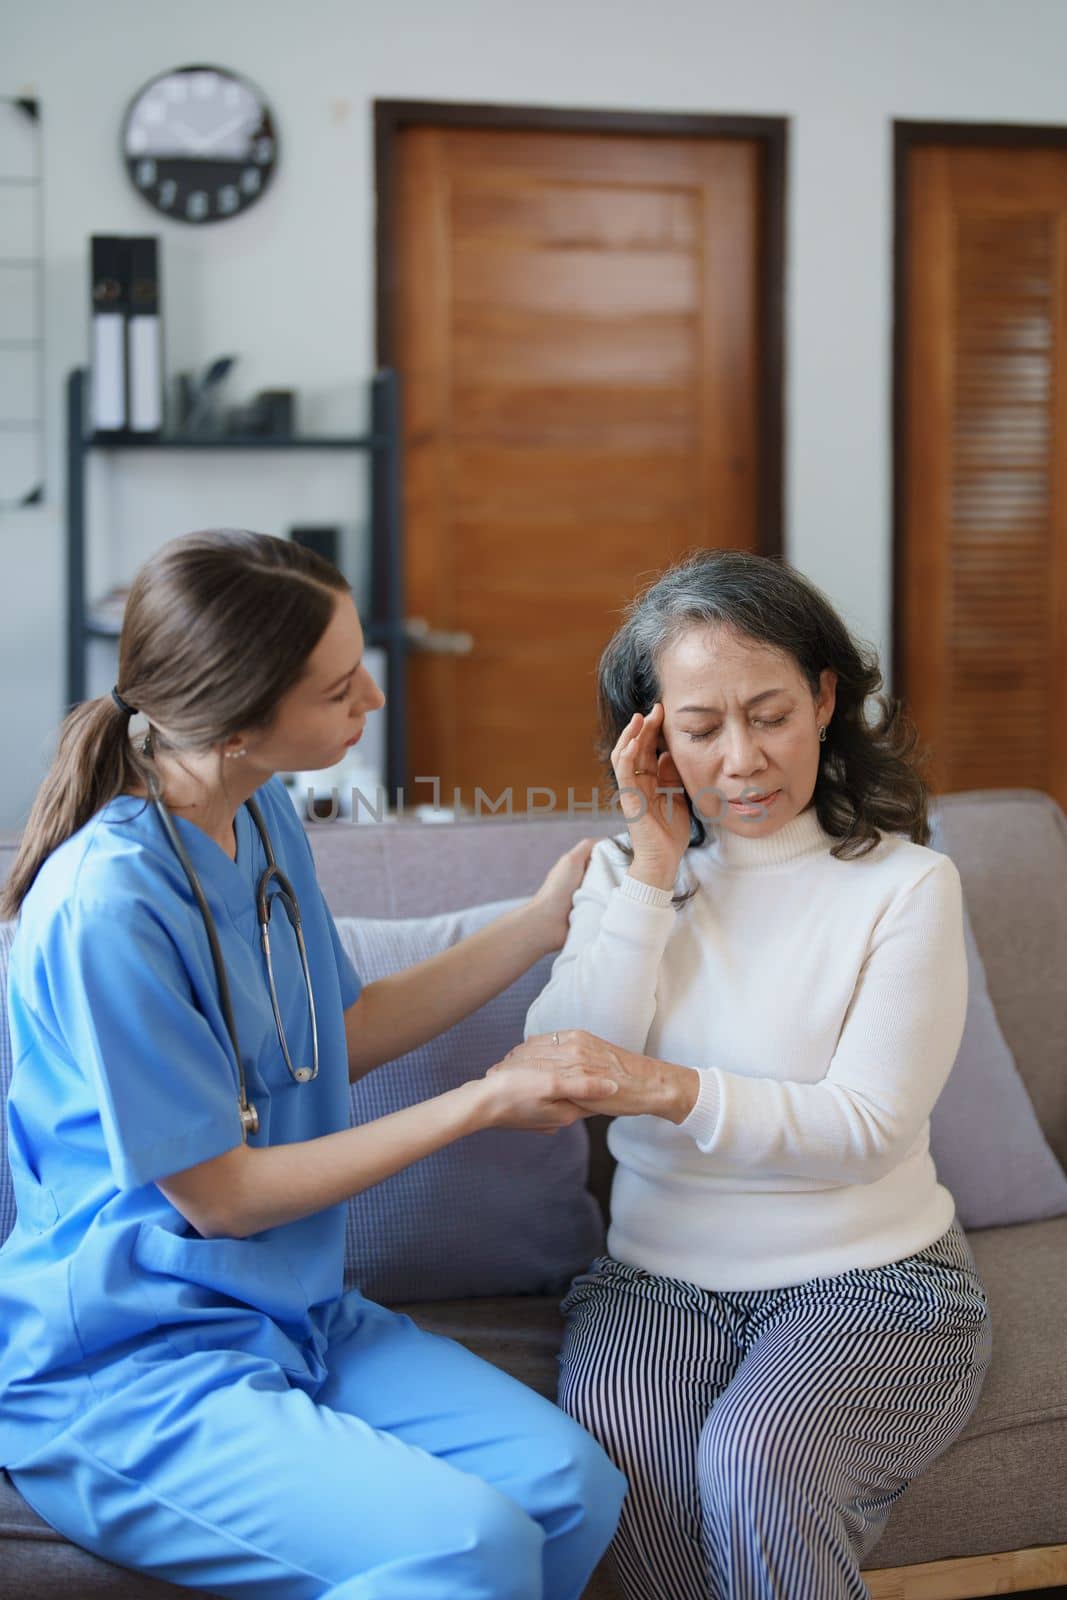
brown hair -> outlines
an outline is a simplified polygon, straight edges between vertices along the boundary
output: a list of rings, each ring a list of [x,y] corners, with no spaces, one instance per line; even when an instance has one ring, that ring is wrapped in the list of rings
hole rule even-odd
[[[152,752],[204,751],[242,730],[269,726],[282,697],[302,676],[308,658],[331,621],[338,594],[351,588],[337,568],[302,545],[251,531],[224,529],[194,533],[172,540],[140,567],[130,588],[120,637],[117,685],[122,698],[149,719]],[[35,798],[8,882],[0,893],[0,918],[15,918],[46,858],[115,796],[132,788],[146,789],[154,758],[130,738],[129,719],[110,694],[75,705],[63,722],[54,761]]]
[[[635,711],[646,713],[661,696],[658,667],[664,651],[693,627],[721,626],[791,656],[815,698],[825,667],[837,673],[835,708],[821,753],[812,803],[821,826],[837,840],[830,853],[841,860],[866,855],[879,844],[882,831],[905,833],[918,844],[928,844],[927,789],[919,768],[928,758],[928,751],[915,752],[918,734],[901,701],[877,693],[883,682],[875,650],[856,642],[828,599],[811,581],[782,560],[733,549],[715,549],[690,554],[650,582],[625,609],[624,620],[602,654],[597,672],[600,739],[596,754],[605,764],[608,784],[617,788],[609,754]],[[708,831],[686,795],[691,822],[690,849],[705,844]],[[866,720],[866,701],[875,695],[879,711],[873,723]]]

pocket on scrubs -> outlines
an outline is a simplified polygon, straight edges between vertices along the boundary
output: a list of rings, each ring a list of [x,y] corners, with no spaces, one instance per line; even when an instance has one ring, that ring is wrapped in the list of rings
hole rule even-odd
[[[17,1207],[18,1222],[26,1229],[36,1234],[45,1232],[55,1224],[60,1215],[59,1208],[53,1190],[37,1185],[24,1187],[18,1198]]]
[[[210,1239],[178,1234],[150,1221],[141,1223],[131,1254],[159,1326],[167,1339],[180,1353],[226,1348],[258,1354],[301,1376],[309,1368],[302,1346],[313,1337],[306,1292],[282,1251],[265,1239]]]

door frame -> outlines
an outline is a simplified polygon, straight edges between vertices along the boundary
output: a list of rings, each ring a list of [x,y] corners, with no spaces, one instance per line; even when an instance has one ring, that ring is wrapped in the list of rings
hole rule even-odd
[[[1011,148],[1067,148],[1067,126],[971,123],[893,120],[893,320],[892,343],[892,534],[892,667],[888,687],[890,695],[906,700],[908,688],[904,664],[904,566],[906,449],[905,384],[909,306],[906,281],[909,242],[907,208],[907,160],[913,148],[933,144]]]
[[[376,197],[376,358],[379,369],[391,368],[396,358],[395,313],[398,297],[396,238],[398,138],[404,130],[416,127],[455,127],[629,134],[640,137],[743,139],[760,145],[762,161],[759,225],[761,253],[757,298],[760,352],[757,382],[757,434],[761,445],[757,493],[757,551],[771,557],[783,555],[784,377],[786,169],[789,119],[784,117],[649,112],[382,99],[374,101]],[[372,526],[394,528],[393,548],[385,550],[372,532],[371,597],[374,619],[369,636],[385,647],[388,673],[387,788],[394,792],[403,781],[406,759],[406,659],[408,644],[403,623],[403,522],[399,513],[384,521],[376,507]]]

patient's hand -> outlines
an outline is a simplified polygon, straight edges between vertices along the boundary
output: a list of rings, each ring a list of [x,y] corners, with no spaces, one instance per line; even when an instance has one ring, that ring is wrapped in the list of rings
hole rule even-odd
[[[646,716],[636,712],[619,736],[610,758],[619,788],[620,807],[626,820],[635,856],[627,874],[644,883],[665,889],[671,889],[690,840],[690,816],[680,775],[668,749],[660,750],[665,714],[662,702],[656,702]]]
[[[627,1051],[583,1030],[574,1029],[536,1036],[513,1048],[502,1061],[490,1068],[486,1076],[521,1067],[560,1068],[585,1072],[614,1081],[619,1088],[609,1101],[597,1104],[575,1101],[584,1111],[623,1115],[658,1115],[679,1124],[694,1106],[700,1082],[697,1071]]]

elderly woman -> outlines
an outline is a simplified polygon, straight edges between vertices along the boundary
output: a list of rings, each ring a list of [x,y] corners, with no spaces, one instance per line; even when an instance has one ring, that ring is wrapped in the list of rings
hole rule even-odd
[[[857,1600],[868,1593],[859,1569],[904,1490],[962,1431],[977,1402],[992,1348],[987,1299],[969,1246],[928,1151],[929,1118],[960,1045],[968,993],[960,877],[951,859],[928,848],[927,793],[911,756],[916,737],[899,704],[885,701],[870,724],[863,707],[882,680],[874,655],[859,648],[823,594],[788,565],[737,551],[704,552],[658,578],[632,605],[599,664],[600,711],[628,834],[599,842],[573,903],[568,938],[527,1021],[526,1040],[494,1072],[539,1061],[587,1069],[617,1082],[608,1141],[617,1162],[606,1253],[575,1281],[566,1298],[559,1403],[599,1439],[631,1484],[611,1551],[628,1600]]]

